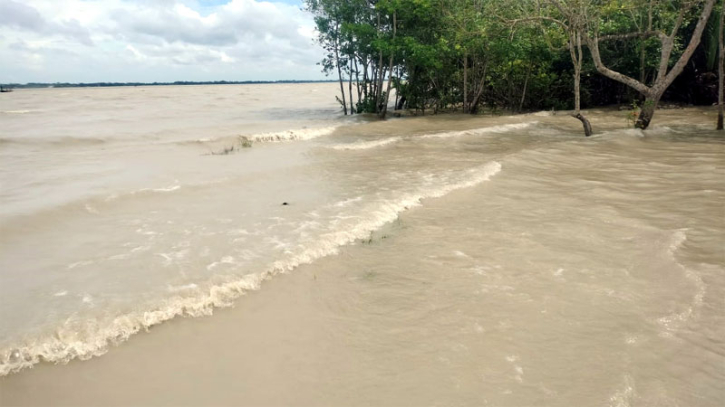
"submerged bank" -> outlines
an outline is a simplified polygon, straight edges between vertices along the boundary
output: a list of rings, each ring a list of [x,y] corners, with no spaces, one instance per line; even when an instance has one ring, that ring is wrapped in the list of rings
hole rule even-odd
[[[2,404],[357,404],[628,405],[633,403],[715,405],[722,401],[723,309],[724,174],[722,138],[707,129],[713,111],[689,109],[662,117],[661,126],[647,132],[624,129],[627,120],[607,112],[589,112],[597,127],[608,130],[587,141],[579,135],[577,120],[539,115],[493,118],[446,116],[357,124],[333,123],[335,130],[305,141],[262,143],[232,156],[205,156],[216,135],[188,138],[194,142],[125,143],[86,146],[80,151],[42,145],[49,170],[77,174],[60,183],[59,199],[95,178],[119,189],[142,179],[126,196],[110,190],[55,207],[40,207],[22,214],[6,212],[2,247],[7,287],[4,341],[17,350],[17,333],[61,341],[38,349],[44,352],[80,348],[106,332],[104,322],[123,322],[121,335],[102,337],[98,354],[120,338],[155,324],[157,316],[207,314],[214,306],[236,304],[233,310],[215,311],[215,316],[157,325],[97,359],[55,366],[44,364],[0,379]],[[30,166],[26,144],[2,145],[2,154]],[[117,179],[112,165],[127,169],[129,159],[139,173]],[[148,185],[148,173],[166,181]]]

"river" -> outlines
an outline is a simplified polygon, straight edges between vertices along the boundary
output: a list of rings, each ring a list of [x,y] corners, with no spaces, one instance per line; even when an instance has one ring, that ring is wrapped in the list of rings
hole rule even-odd
[[[630,130],[623,111],[588,110],[596,136],[583,138],[579,122],[561,113],[545,112],[513,116],[444,115],[380,120],[341,116],[334,101],[335,83],[306,84],[17,90],[0,98],[0,385],[1,405],[266,405],[719,406],[725,402],[725,158],[725,138],[713,130],[716,110],[697,108],[658,111],[650,131]]]

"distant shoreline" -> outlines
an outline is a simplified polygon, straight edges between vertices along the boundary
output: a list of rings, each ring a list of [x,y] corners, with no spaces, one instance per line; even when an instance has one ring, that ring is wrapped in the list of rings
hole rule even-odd
[[[0,84],[3,88],[12,89],[54,88],[71,88],[94,87],[121,87],[144,86],[174,86],[197,85],[234,85],[257,84],[288,84],[311,83],[320,83],[337,82],[333,80],[279,80],[275,81],[199,81],[201,82],[191,81],[159,82],[105,82],[83,83],[69,83],[65,82],[47,83],[38,83],[34,82],[22,84],[16,83],[4,83]]]

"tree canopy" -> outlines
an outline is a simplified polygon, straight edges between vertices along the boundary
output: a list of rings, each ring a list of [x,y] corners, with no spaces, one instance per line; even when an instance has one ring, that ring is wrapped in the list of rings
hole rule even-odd
[[[559,109],[579,111],[580,107],[621,104],[641,106],[643,117],[662,100],[690,104],[711,104],[717,101],[718,91],[717,58],[722,1],[710,0],[313,0],[306,0],[307,9],[314,13],[319,35],[318,40],[328,54],[320,63],[325,72],[336,76],[340,84],[339,100],[346,113],[376,113],[384,117],[389,103],[419,113],[455,109],[474,114],[484,109],[517,111]],[[650,112],[645,124],[640,117],[639,127],[646,128],[651,118]]]

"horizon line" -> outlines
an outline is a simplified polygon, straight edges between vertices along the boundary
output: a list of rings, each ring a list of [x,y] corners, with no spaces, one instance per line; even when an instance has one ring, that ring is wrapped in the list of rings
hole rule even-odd
[[[15,83],[0,83],[0,86],[7,88],[22,88],[45,87],[104,87],[127,86],[162,86],[185,85],[214,85],[237,84],[264,84],[287,83],[316,83],[337,82],[333,79],[323,79],[317,80],[311,79],[307,80],[303,79],[283,79],[279,80],[221,80],[199,81],[147,82],[136,81],[122,82],[110,82],[106,81],[94,82],[37,82]]]

